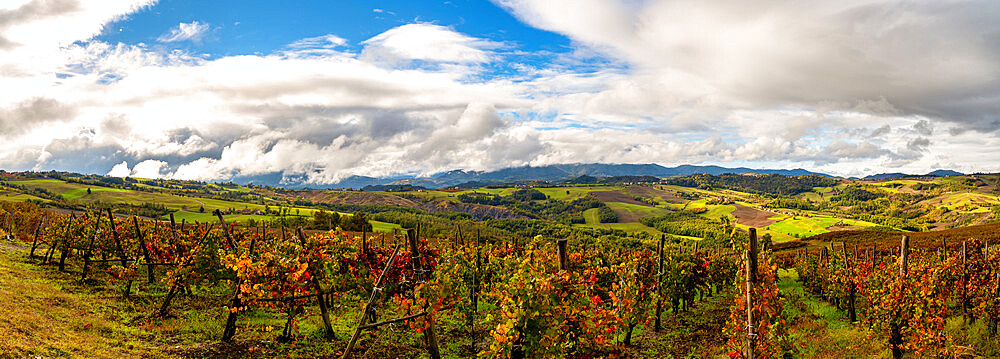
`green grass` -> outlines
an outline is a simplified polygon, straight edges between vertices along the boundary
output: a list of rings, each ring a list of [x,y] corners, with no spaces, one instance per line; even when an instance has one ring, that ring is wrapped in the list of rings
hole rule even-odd
[[[766,227],[766,230],[782,233],[791,237],[802,238],[814,235],[830,232],[827,228],[838,223],[849,226],[870,227],[877,224],[863,221],[822,216],[809,217],[807,216],[794,216],[780,215],[771,217],[773,219],[783,219]]]
[[[566,186],[539,188],[534,188],[552,199],[567,201],[586,196],[589,192],[602,191],[621,190],[622,186]],[[431,199],[455,201],[459,195],[471,193],[482,193],[492,195],[508,196],[521,188],[480,188],[461,190],[436,190],[416,191],[406,192],[409,193]],[[398,192],[376,192],[386,194],[398,194]]]
[[[35,200],[45,202],[50,202],[50,200],[41,198],[34,196],[25,194],[10,192],[0,194],[0,200],[4,201],[17,202],[23,202],[29,200]]]
[[[139,326],[120,321],[123,316],[128,316],[127,311],[116,309],[124,306],[117,298],[100,295],[78,288],[70,282],[70,274],[55,272],[24,262],[27,255],[23,249],[4,248],[0,253],[0,291],[4,297],[0,304],[0,337],[0,357],[81,357],[104,358],[141,357],[159,358],[167,357],[160,347],[143,339],[153,337],[152,333]]]
[[[921,204],[930,204],[939,207],[947,208],[950,212],[958,210],[962,212],[973,213],[982,213],[989,212],[991,206],[1000,205],[1000,199],[996,196],[988,195],[977,193],[962,192],[960,193],[950,193],[921,202]]]
[[[624,187],[618,186],[567,186],[563,187],[536,188],[550,198],[554,199],[567,201],[586,196],[589,192],[602,191],[607,191],[620,190]]]
[[[765,228],[757,228],[758,236],[763,236],[766,234],[770,234],[773,242],[778,243],[790,241],[796,238],[785,233]],[[750,228],[749,226],[740,224],[735,224],[737,228],[746,231]]]
[[[608,223],[586,224],[577,224],[573,227],[583,227],[607,229],[620,230],[630,233],[639,232],[644,232],[652,234],[660,234],[661,232],[651,227],[645,226],[644,224],[637,222],[632,222],[628,223]]]
[[[683,209],[691,210],[694,209],[707,208],[708,204],[707,205],[708,200],[706,199],[698,199],[700,200],[688,201],[683,207]]]
[[[552,199],[567,201],[586,196],[588,193],[596,191],[604,191],[619,190],[623,188],[622,186],[597,186],[584,185],[580,186],[562,186],[556,187],[534,188]],[[455,200],[459,195],[471,193],[482,193],[492,195],[508,196],[521,188],[480,188],[461,190],[436,190],[418,191],[406,192],[408,193],[432,199]],[[376,192],[386,194],[398,194],[398,192]]]
[[[376,221],[368,221],[372,224],[374,232],[388,232],[390,233],[397,229],[402,229],[402,226],[398,224]]]
[[[707,205],[708,210],[704,213],[701,214],[701,216],[714,219],[718,219],[725,216],[728,216],[737,209],[732,205]]]
[[[176,222],[184,220],[190,223],[195,222],[206,223],[215,222],[219,219],[206,209],[205,213],[185,211],[178,211],[173,213]],[[223,217],[228,222],[238,222],[245,223],[250,220],[258,221],[271,221],[279,219],[279,216],[257,215],[230,214]],[[374,232],[391,232],[395,229],[403,228],[397,224],[370,220]],[[303,217],[308,220],[312,220],[312,212],[315,210],[310,210],[309,215],[301,215],[297,217]],[[354,215],[347,213],[340,213],[341,218],[348,218]],[[290,215],[286,217],[296,217],[295,215]],[[164,220],[170,216],[164,216]]]
[[[66,183],[65,181],[53,179],[39,179],[35,180],[22,180],[8,181],[9,183],[19,185],[25,186],[32,185],[51,184],[56,183]]]
[[[592,225],[600,224],[599,217],[599,208],[592,208],[584,211],[583,216],[585,220],[585,224]]]
[[[795,216],[770,225],[767,229],[787,234],[791,236],[800,238],[823,233],[830,232],[826,228],[838,223],[842,219],[825,217],[809,217]]]
[[[138,191],[113,188],[91,186],[52,179],[12,181],[9,183],[35,188],[43,188],[57,194],[61,194],[66,200],[77,200],[83,203],[92,203],[98,201],[105,203],[138,205],[145,203],[155,203],[175,210],[174,215],[176,221],[199,222],[204,223],[217,221],[217,217],[213,215],[213,210],[246,209],[256,209],[263,210],[268,207],[272,210],[286,207],[290,216],[301,216],[311,218],[318,209],[288,206],[267,206],[260,204],[230,201],[207,198],[189,197],[167,193]],[[277,216],[232,214],[223,216],[227,221],[245,222],[249,220],[259,221],[274,220]],[[371,221],[374,231],[390,232],[395,228],[402,228],[396,224],[375,221]],[[0,196],[0,199],[16,201],[36,197],[19,194],[12,194],[8,196]],[[242,191],[245,187],[233,189],[219,187],[225,189]],[[340,213],[341,216],[351,217],[349,213]],[[203,206],[205,212],[199,212]],[[86,194],[89,187],[91,194]],[[163,220],[169,217],[163,216]]]
[[[798,197],[803,200],[815,202],[821,202],[826,200],[825,197],[821,197],[818,193],[814,192],[807,192],[800,194]]]
[[[606,202],[607,206],[616,211],[625,211],[638,218],[643,218],[657,216],[668,212],[670,211],[662,208],[618,202]]]
[[[68,200],[76,200],[88,195],[87,190],[89,188],[75,188],[62,193],[63,197]],[[131,193],[136,191],[124,189],[111,188],[97,187],[93,187],[89,189],[93,192],[89,195],[92,195],[96,192],[108,192]]]
[[[870,332],[862,326],[849,323],[845,313],[805,292],[798,280],[798,274],[793,270],[779,269],[777,285],[779,292],[785,297],[782,315],[787,322],[795,324],[789,327],[788,338],[791,345],[793,357],[826,358],[866,358],[877,357],[884,358],[887,353],[873,342],[866,340]]]
[[[499,195],[504,196],[509,194],[516,190],[516,188],[474,188],[476,189],[458,190],[436,190],[416,191],[406,192],[408,193],[430,199],[439,200],[448,200],[456,202],[459,195],[471,193],[483,193],[491,195]],[[392,195],[399,194],[399,192],[386,192],[382,191],[377,193]]]

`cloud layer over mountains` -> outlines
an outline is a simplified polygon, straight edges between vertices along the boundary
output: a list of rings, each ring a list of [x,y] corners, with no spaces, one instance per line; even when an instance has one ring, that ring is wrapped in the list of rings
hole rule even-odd
[[[322,185],[353,175],[427,174],[452,169],[488,170],[511,166],[585,162],[748,165],[752,167],[802,167],[843,176],[893,171],[923,173],[941,166],[965,172],[1000,171],[1000,3],[993,1],[870,1],[804,2],[787,0],[708,1],[497,0],[497,4],[531,26],[561,34],[572,40],[572,51],[556,55],[526,53],[515,43],[474,37],[436,23],[407,23],[353,44],[334,33],[302,39],[272,53],[215,57],[143,44],[106,43],[95,39],[108,24],[157,5],[150,1],[31,0],[0,4],[0,169],[55,169],[131,176],[215,180],[280,172]],[[163,31],[160,42],[201,41],[213,25],[193,20]]]

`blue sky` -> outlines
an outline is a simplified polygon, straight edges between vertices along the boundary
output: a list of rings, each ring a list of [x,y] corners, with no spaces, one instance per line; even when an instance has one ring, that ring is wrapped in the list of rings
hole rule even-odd
[[[317,185],[334,183],[348,176],[424,175],[456,169],[491,170],[512,166],[599,162],[604,163],[712,164],[764,168],[800,168],[846,176],[891,172],[925,173],[942,167],[966,172],[1000,171],[1000,48],[1000,1],[973,0],[956,3],[850,0],[804,4],[785,0],[648,0],[338,1],[289,1],[281,2],[134,0],[10,0],[0,4],[0,52],[0,168],[8,170],[59,170],[117,175],[222,181],[257,176],[300,178]]]
[[[453,0],[440,2],[430,1],[191,1],[166,0],[109,25],[96,40],[110,42],[157,44],[168,48],[207,54],[213,57],[272,53],[299,39],[331,34],[347,39],[347,48],[357,49],[361,42],[392,28],[411,23],[429,23],[448,27],[467,35],[510,44],[510,52],[536,53],[540,52],[565,53],[572,51],[569,37],[527,26],[508,12],[488,1]],[[158,44],[156,39],[180,23],[190,23],[195,21],[209,25],[210,29],[199,42],[186,41]]]

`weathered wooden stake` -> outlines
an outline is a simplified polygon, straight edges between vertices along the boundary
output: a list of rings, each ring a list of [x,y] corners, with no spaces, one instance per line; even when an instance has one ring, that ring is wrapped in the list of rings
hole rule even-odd
[[[848,300],[847,304],[849,316],[851,324],[857,321],[855,305],[855,285],[849,285],[848,292]],[[849,260],[846,245],[845,243],[842,248],[844,259],[844,265],[847,270],[851,271],[851,264]]]
[[[335,335],[333,331],[328,311],[327,303],[322,298],[323,291],[319,282],[325,272],[322,268],[317,268],[316,264],[311,261],[308,264],[308,269],[313,276],[311,279],[313,289],[316,295],[317,301],[321,311],[321,315],[323,320],[326,338],[334,338]],[[305,247],[307,243],[301,227],[297,227],[297,232],[301,244]]]
[[[561,271],[565,270],[569,270],[568,263],[568,251],[567,247],[568,243],[567,239],[558,239],[557,242],[557,246],[559,265],[559,270]]]
[[[68,255],[70,251],[70,242],[69,238],[72,225],[75,220],[75,214],[72,214],[70,221],[64,233],[63,240],[61,241],[62,245],[60,254],[59,265],[59,271],[65,271],[65,262]]]
[[[900,256],[899,262],[900,266],[900,276],[906,276],[908,268],[907,269],[908,263],[908,259],[909,241],[908,236],[903,235],[902,240],[901,239]]]
[[[35,229],[34,233],[34,237],[31,249],[29,254],[29,258],[34,258],[34,253],[36,249],[39,238],[41,228],[42,228],[47,217],[47,213],[44,213],[40,219]]]
[[[368,316],[368,314],[372,308],[372,305],[377,295],[381,290],[380,286],[383,280],[386,275],[394,265],[394,260],[399,250],[399,245],[396,245],[385,266],[376,281],[369,299],[362,310],[357,326],[341,358],[346,359],[351,357],[351,353],[361,332],[361,327],[365,324],[365,320]]]
[[[362,227],[362,233],[361,242],[362,246],[361,247],[361,251],[363,254],[368,252],[367,237],[367,228],[363,226]]]
[[[426,281],[425,274],[425,270],[420,253],[419,254],[418,240],[421,226],[418,224],[416,230],[408,233],[408,239],[410,248],[411,262],[414,267],[414,271],[418,284],[422,284]],[[428,312],[427,316],[428,326],[424,332],[424,337],[428,352],[432,359],[440,359],[440,354],[434,327],[434,319]]]
[[[901,323],[898,322],[898,316],[894,315],[891,319],[892,320],[890,328],[890,338],[889,342],[894,359],[898,359],[902,358],[903,352],[901,330]],[[899,272],[899,277],[905,277],[907,273],[908,261],[909,240],[907,236],[904,235],[901,240],[899,264],[900,265]]]
[[[657,253],[658,257],[658,264],[656,288],[658,296],[656,307],[656,312],[654,326],[654,331],[659,332],[661,328],[662,298],[662,278],[664,267],[664,249],[665,235],[662,233],[658,245]]]
[[[224,328],[224,332],[221,340],[225,342],[230,342],[235,334],[239,308],[242,307],[242,300],[240,294],[240,288],[242,284],[242,278],[237,277],[236,286],[235,284],[233,296],[230,303],[230,312],[227,317],[227,321]],[[236,242],[234,242],[227,226],[219,210],[214,211],[219,220],[230,250],[234,252],[238,253],[238,248]]]
[[[749,249],[745,252],[746,262],[746,296],[747,318],[747,337],[746,358],[751,359],[755,358],[756,335],[755,322],[753,312],[753,303],[754,289],[756,282],[757,254],[757,237],[755,228],[749,228]]]
[[[99,228],[100,220],[102,215],[101,211],[96,212],[97,218],[95,222],[95,225],[92,238],[91,239],[84,255],[84,265],[81,272],[81,281],[85,281],[87,276],[90,264],[90,260],[92,253],[94,242],[96,240]]]
[[[168,293],[157,312],[157,316],[163,317],[168,314],[169,307],[179,288],[180,284],[178,281],[172,285]],[[207,238],[212,227],[210,225],[207,231],[206,230],[204,235],[195,245],[192,249],[193,252],[198,249]],[[177,270],[180,271],[191,263],[194,259],[193,256],[178,265]]]
[[[152,257],[150,258],[149,252],[145,242],[144,236],[140,228],[137,217],[133,215],[133,219],[135,230],[136,236],[139,241],[140,248],[144,259],[147,265],[147,273],[148,281],[150,284],[154,283],[154,277],[153,270],[154,266]]]
[[[968,245],[967,241],[963,241],[962,246],[962,264],[963,268],[962,275],[962,286],[961,290],[962,294],[961,298],[962,302],[963,319],[967,324],[970,320],[969,310],[969,304],[967,288],[969,279],[967,257],[967,249]]]
[[[121,265],[124,269],[128,267],[128,258],[126,255],[118,234],[114,219],[114,216],[110,207],[107,211],[109,218],[111,230],[112,230],[113,240],[119,253],[119,257],[121,260]],[[131,290],[132,280],[129,280],[126,285],[124,292],[124,297],[128,297]]]

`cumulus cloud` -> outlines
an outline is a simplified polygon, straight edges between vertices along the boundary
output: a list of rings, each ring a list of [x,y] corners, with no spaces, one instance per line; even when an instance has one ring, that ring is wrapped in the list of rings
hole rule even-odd
[[[522,20],[537,27],[562,33],[586,46],[590,46],[616,57],[621,54],[645,75],[630,78],[648,97],[673,99],[680,95],[688,102],[713,104],[743,108],[770,108],[778,106],[824,107],[834,103],[838,109],[881,114],[919,115],[991,131],[1000,128],[996,99],[1000,91],[1000,20],[1000,3],[989,1],[899,3],[895,1],[844,1],[805,5],[790,0],[742,1],[655,0],[636,2],[592,0],[494,0]],[[656,86],[650,81],[668,77],[703,90],[682,94],[666,86]]]
[[[210,29],[210,25],[206,23],[202,23],[197,21],[193,21],[189,23],[180,23],[175,27],[157,38],[157,41],[165,43],[188,41],[199,42],[207,34]]]
[[[415,23],[396,27],[364,41],[365,48],[362,57],[374,61],[393,63],[416,60],[466,64],[488,62],[494,57],[487,50],[499,47],[498,43],[468,36],[454,31],[443,26],[425,23]]]
[[[107,174],[108,176],[119,177],[127,177],[131,175],[131,171],[129,168],[127,161],[122,161],[122,162],[113,166],[111,170]]]
[[[164,175],[161,172],[163,167],[167,165],[167,162],[156,160],[146,160],[136,164],[131,173],[132,177],[147,178],[151,178],[153,179],[160,178]]]

